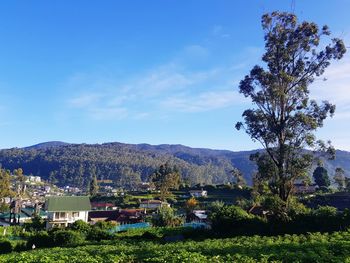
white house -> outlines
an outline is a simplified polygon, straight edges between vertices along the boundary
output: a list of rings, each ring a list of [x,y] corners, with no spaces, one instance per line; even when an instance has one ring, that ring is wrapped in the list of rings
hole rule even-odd
[[[192,197],[207,197],[207,191],[202,189],[203,190],[190,190],[189,192]]]
[[[45,203],[45,209],[47,212],[47,219],[46,228],[49,229],[55,227],[65,227],[73,223],[78,220],[81,220],[88,223],[88,213],[91,209],[90,201],[88,196],[51,196],[53,197],[48,197]]]
[[[140,203],[140,208],[149,209],[158,209],[162,207],[170,207],[170,205],[169,203],[158,200],[145,200]]]
[[[36,183],[40,183],[41,181],[41,177],[39,176],[33,176],[31,175],[27,177],[27,182]]]

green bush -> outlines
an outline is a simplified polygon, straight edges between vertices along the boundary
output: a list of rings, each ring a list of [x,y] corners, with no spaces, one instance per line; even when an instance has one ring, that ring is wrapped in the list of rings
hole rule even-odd
[[[92,241],[96,241],[107,240],[112,238],[112,235],[105,230],[102,229],[97,227],[92,227],[88,233],[86,239]]]
[[[23,251],[27,250],[27,241],[22,240],[18,240],[20,241],[16,241],[14,244],[14,246],[13,250],[17,252]]]
[[[85,238],[84,234],[77,231],[69,230],[60,230],[53,232],[52,236],[53,240],[53,244],[56,246],[67,246],[67,247],[71,246],[75,246],[83,243],[85,239]]]
[[[69,229],[73,230],[78,231],[86,235],[90,232],[91,228],[91,226],[87,223],[82,220],[78,220],[76,221],[72,224],[70,225]]]
[[[227,206],[225,205],[218,209],[209,216],[212,222],[212,228],[215,233],[221,235],[226,236],[243,234],[246,235],[250,235],[264,232],[266,229],[266,221],[260,217],[250,214],[243,209],[237,206]]]
[[[2,254],[12,252],[13,248],[12,243],[8,240],[0,240],[0,253]]]
[[[152,223],[154,226],[163,227],[169,226],[170,227],[174,227],[182,225],[184,220],[180,217],[175,215],[175,213],[173,209],[169,207],[163,207],[159,209],[158,214],[153,217],[152,219]]]
[[[53,244],[53,240],[52,238],[47,231],[40,231],[33,234],[28,238],[27,243],[27,248],[30,249],[32,248],[33,244],[38,248],[51,247],[55,244]]]

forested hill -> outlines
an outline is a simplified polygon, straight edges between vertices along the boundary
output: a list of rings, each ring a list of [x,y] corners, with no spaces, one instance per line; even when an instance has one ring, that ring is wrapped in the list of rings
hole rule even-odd
[[[235,167],[242,171],[248,183],[251,184],[251,177],[255,169],[254,164],[249,161],[249,155],[255,151],[234,152],[225,150],[216,150],[186,147],[182,145],[161,145],[112,143],[98,144],[69,144],[61,142],[48,142],[24,148],[17,148],[0,150],[0,162],[4,168],[12,170],[19,167],[23,168],[26,174],[33,174],[61,185],[71,185],[82,186],[87,184],[93,174],[97,175],[98,179],[110,179],[120,185],[128,186],[141,180],[146,181],[149,175],[160,165],[167,162],[178,167],[182,174],[183,179],[189,183],[194,184],[200,183],[205,184],[219,184],[234,181],[230,172]],[[325,165],[331,175],[336,167],[340,166],[350,175],[350,152],[337,151],[337,159],[333,161],[327,161]]]

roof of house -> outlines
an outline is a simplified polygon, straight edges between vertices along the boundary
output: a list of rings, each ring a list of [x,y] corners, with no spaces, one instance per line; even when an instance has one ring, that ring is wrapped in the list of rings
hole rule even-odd
[[[106,211],[90,211],[88,215],[89,219],[89,220],[103,218],[107,218],[109,220],[115,220],[120,213],[116,210],[108,210]]]
[[[106,203],[92,202],[91,205],[93,207],[114,207],[115,205],[116,204],[110,203]]]
[[[160,204],[164,203],[160,200],[144,200],[140,202],[143,204]]]
[[[46,211],[52,212],[59,211],[87,211],[91,210],[91,206],[89,197],[87,196],[51,196],[53,197],[48,197],[45,203],[45,207]]]
[[[22,207],[21,212],[29,216],[33,216],[34,212],[35,214],[35,209],[31,207],[25,207],[27,208],[23,208]],[[40,217],[47,216],[47,214],[45,210],[44,212],[41,208],[39,211],[39,215]]]
[[[132,220],[141,219],[144,212],[144,210],[142,209],[123,209],[123,210],[97,211],[90,211],[88,216],[89,220],[98,219],[106,219],[107,221],[111,221],[124,222]]]

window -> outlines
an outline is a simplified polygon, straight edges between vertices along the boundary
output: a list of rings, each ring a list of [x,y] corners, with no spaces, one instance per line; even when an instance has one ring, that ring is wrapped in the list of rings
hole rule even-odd
[[[73,212],[72,214],[73,218],[79,217],[79,212]]]

